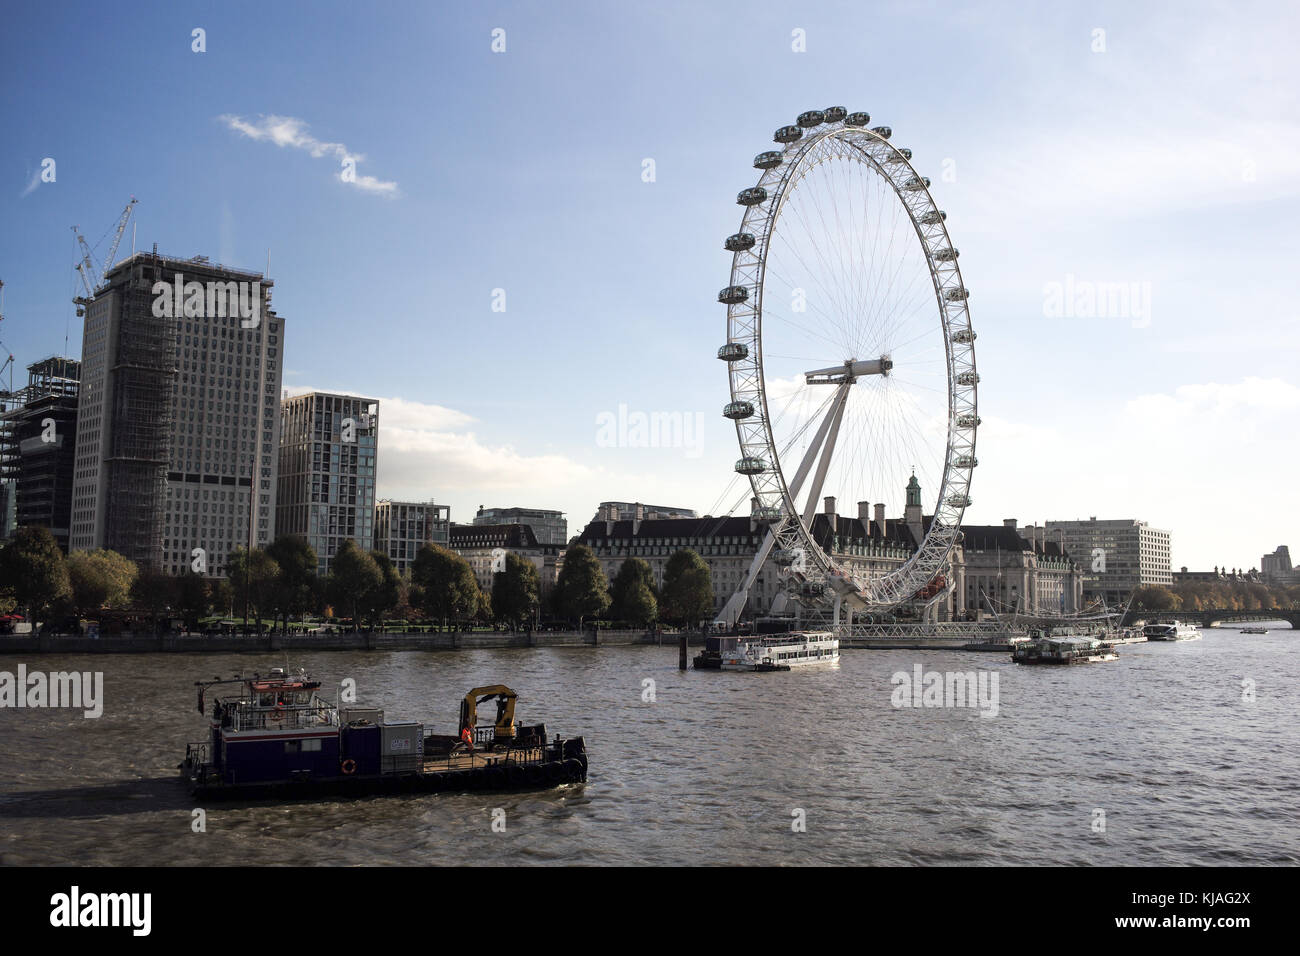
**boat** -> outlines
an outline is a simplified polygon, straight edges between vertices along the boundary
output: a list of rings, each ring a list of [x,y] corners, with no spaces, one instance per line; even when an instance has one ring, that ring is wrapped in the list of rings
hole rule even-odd
[[[1146,624],[1142,631],[1149,641],[1182,641],[1199,640],[1202,636],[1197,626],[1174,620]]]
[[[828,631],[795,631],[785,633],[748,637],[707,637],[704,651],[694,659],[695,669],[762,672],[788,671],[795,667],[837,663],[839,659],[839,641],[833,633]]]
[[[1098,638],[1084,635],[1042,636],[1016,643],[1012,651],[1011,659],[1017,664],[1031,664],[1071,665],[1118,660],[1118,656],[1113,645]]]
[[[1266,634],[1270,631],[1267,627],[1259,626],[1252,626],[1250,627],[1245,627],[1240,629],[1240,633],[1256,635]]]
[[[301,669],[292,674],[276,667],[267,675],[198,681],[198,710],[210,718],[209,739],[188,744],[179,770],[196,795],[206,799],[296,797],[454,791],[503,791],[541,789],[586,780],[588,760],[583,736],[548,740],[545,723],[515,724],[516,693],[504,684],[474,688],[461,700],[458,732],[454,735],[427,734],[419,721],[387,721],[381,708],[340,705],[321,696],[319,683]],[[496,720],[480,725],[477,715],[479,705],[496,701]],[[235,684],[233,692],[215,696],[210,714],[204,704],[209,689]]]

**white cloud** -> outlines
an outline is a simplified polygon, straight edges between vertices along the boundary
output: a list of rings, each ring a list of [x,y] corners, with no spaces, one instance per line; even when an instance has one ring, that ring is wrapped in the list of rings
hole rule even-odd
[[[19,198],[24,198],[36,190],[40,184],[41,170],[39,166],[33,173],[24,190],[19,194]]]
[[[305,151],[315,158],[334,156],[341,164],[351,162],[354,173],[348,178],[341,169],[335,176],[339,181],[367,192],[394,199],[398,194],[397,182],[383,181],[369,175],[355,174],[355,166],[365,159],[364,154],[352,152],[344,144],[322,141],[311,135],[306,122],[298,118],[273,115],[260,117],[253,122],[231,114],[225,114],[217,118],[228,128],[256,141],[268,141],[281,148],[287,147]]]

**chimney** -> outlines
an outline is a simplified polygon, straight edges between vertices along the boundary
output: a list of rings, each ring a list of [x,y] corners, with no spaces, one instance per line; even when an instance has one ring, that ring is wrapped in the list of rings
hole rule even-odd
[[[859,520],[866,522],[870,522],[870,503],[866,501],[859,501],[857,504],[857,511]]]
[[[756,512],[759,506],[759,501],[758,497],[751,497],[751,513]]]
[[[1017,529],[1017,519],[1012,518],[1008,519],[1004,519],[1003,523],[1005,528],[1011,529],[1013,531]]]
[[[885,505],[881,503],[874,504],[875,522],[879,528],[882,538],[885,534],[885,527],[886,523],[885,510]]]
[[[831,515],[836,514],[836,498],[833,496],[826,496],[824,499],[824,513]]]

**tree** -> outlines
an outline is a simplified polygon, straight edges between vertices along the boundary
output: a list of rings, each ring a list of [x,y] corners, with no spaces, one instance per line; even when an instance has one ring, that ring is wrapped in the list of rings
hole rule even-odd
[[[654,576],[651,567],[644,559],[631,557],[623,562],[611,585],[612,610],[615,617],[636,627],[647,627],[658,615],[658,604],[654,591]]]
[[[175,580],[159,571],[147,568],[136,577],[132,590],[132,602],[145,611],[155,631],[160,631],[160,620],[175,601]]]
[[[410,602],[429,617],[441,620],[445,625],[449,619],[458,621],[468,619],[476,614],[480,604],[478,583],[468,562],[458,554],[427,542],[417,553],[412,565]]]
[[[401,577],[391,559],[385,552],[376,549],[371,551],[370,556],[380,571],[380,583],[364,599],[365,608],[373,624],[377,624],[382,627],[384,617],[400,605],[402,594],[402,582]]]
[[[352,539],[345,538],[331,562],[326,589],[329,600],[340,607],[350,610],[354,629],[360,631],[362,622],[361,613],[372,593],[378,590],[383,584],[383,573],[372,555],[362,550]]]
[[[133,585],[139,573],[137,564],[114,551],[101,549],[94,551],[80,551],[71,553],[66,560],[73,606],[79,615],[92,614],[105,607],[121,607],[128,603]]]
[[[1159,585],[1149,585],[1138,588],[1135,592],[1133,598],[1133,606],[1139,609],[1160,611],[1165,610],[1178,610],[1182,604],[1177,596],[1166,587]]]
[[[240,608],[247,603],[257,623],[255,628],[260,631],[260,623],[263,616],[274,608],[274,593],[279,571],[277,563],[262,549],[253,549],[250,559],[246,548],[233,549],[229,556],[227,571],[233,594],[233,605]]]
[[[174,579],[175,608],[183,619],[188,630],[197,630],[201,619],[208,614],[210,606],[210,590],[207,581],[201,576],[187,571]]]
[[[661,599],[661,613],[664,618],[691,628],[713,615],[714,601],[711,571],[699,554],[691,549],[676,551],[666,562]]]
[[[277,616],[282,620],[287,631],[290,616],[300,616],[316,606],[319,588],[317,577],[318,556],[306,539],[296,535],[284,534],[279,536],[267,547],[266,552],[276,563],[279,569],[274,587],[273,598]]]
[[[18,527],[13,537],[0,551],[0,579],[8,589],[17,605],[27,609],[29,618],[35,623],[56,602],[71,596],[71,587],[66,563],[57,543],[47,527],[36,525]]]
[[[494,574],[491,595],[491,607],[498,619],[509,624],[513,629],[532,619],[539,604],[539,578],[536,567],[532,562],[512,552],[507,552],[505,558],[505,570]]]
[[[609,586],[607,576],[591,548],[581,544],[570,545],[566,552],[563,565],[556,582],[556,606],[562,617],[577,618],[581,629],[586,617],[603,615],[610,605]]]

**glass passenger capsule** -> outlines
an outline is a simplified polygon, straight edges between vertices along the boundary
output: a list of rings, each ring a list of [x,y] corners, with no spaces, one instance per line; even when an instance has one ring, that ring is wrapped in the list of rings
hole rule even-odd
[[[847,114],[846,108],[839,106],[833,106],[823,110],[824,121],[827,123],[833,123],[845,121]]]
[[[913,153],[910,148],[903,147],[899,147],[898,150],[901,155],[906,159],[910,161],[912,159]]]
[[[773,522],[779,520],[781,516],[781,509],[776,506],[759,506],[753,510],[752,515],[753,519],[760,522]]]
[[[969,291],[964,287],[958,287],[945,290],[944,297],[948,302],[957,302],[966,301],[969,297]]]
[[[748,401],[741,400],[728,403],[723,410],[723,416],[732,420],[741,420],[753,416],[755,410],[753,404]]]
[[[951,337],[953,342],[960,344],[969,344],[974,342],[976,338],[976,334],[972,329],[966,328],[955,331]]]
[[[873,127],[871,131],[881,138],[888,140],[892,134],[892,128],[886,126]]]
[[[729,363],[747,358],[749,353],[748,347],[743,343],[729,342],[718,348],[717,358]]]
[[[807,129],[815,127],[822,124],[825,120],[825,114],[820,110],[809,110],[798,115],[796,122],[800,128]]]
[[[744,189],[737,195],[737,203],[742,205],[749,206],[760,204],[767,199],[767,193],[765,189],[761,187],[755,186]]]
[[[736,252],[748,250],[754,246],[756,240],[752,234],[743,233],[740,233],[729,236],[724,243],[724,247],[727,251]]]
[[[971,503],[971,499],[969,495],[959,494],[954,494],[949,496],[946,500],[949,505],[955,507],[970,507]]]
[[[957,384],[965,386],[972,386],[978,384],[979,380],[978,373],[969,371],[959,373],[956,379]]]
[[[978,465],[978,461],[976,457],[972,455],[961,455],[954,459],[954,465],[959,468],[973,468]]]
[[[870,116],[868,112],[856,111],[847,115],[844,122],[847,126],[856,127],[865,127],[870,121]]]
[[[774,141],[781,143],[792,143],[797,141],[803,136],[803,130],[796,125],[780,127],[774,135]]]
[[[932,211],[927,213],[920,218],[921,223],[929,225],[936,225],[941,223],[946,220],[946,212],[942,211]]]
[[[754,159],[753,164],[755,168],[764,170],[774,168],[780,165],[782,161],[782,153],[778,151],[766,151],[758,154]]]
[[[718,294],[718,302],[729,305],[740,304],[747,300],[749,295],[748,289],[743,286],[730,286],[721,290]]]
[[[734,470],[739,474],[748,475],[755,475],[764,473],[768,467],[766,461],[759,457],[752,457],[748,456],[740,459],[736,462]]]
[[[982,420],[978,415],[972,414],[964,414],[959,416],[956,421],[958,427],[965,428],[976,428],[980,425]]]
[[[924,176],[920,177],[913,176],[905,182],[903,188],[910,191],[918,191],[924,188],[928,188],[931,184],[930,178]]]
[[[935,251],[934,256],[936,260],[945,262],[954,261],[959,257],[959,251],[955,248],[943,248]]]

